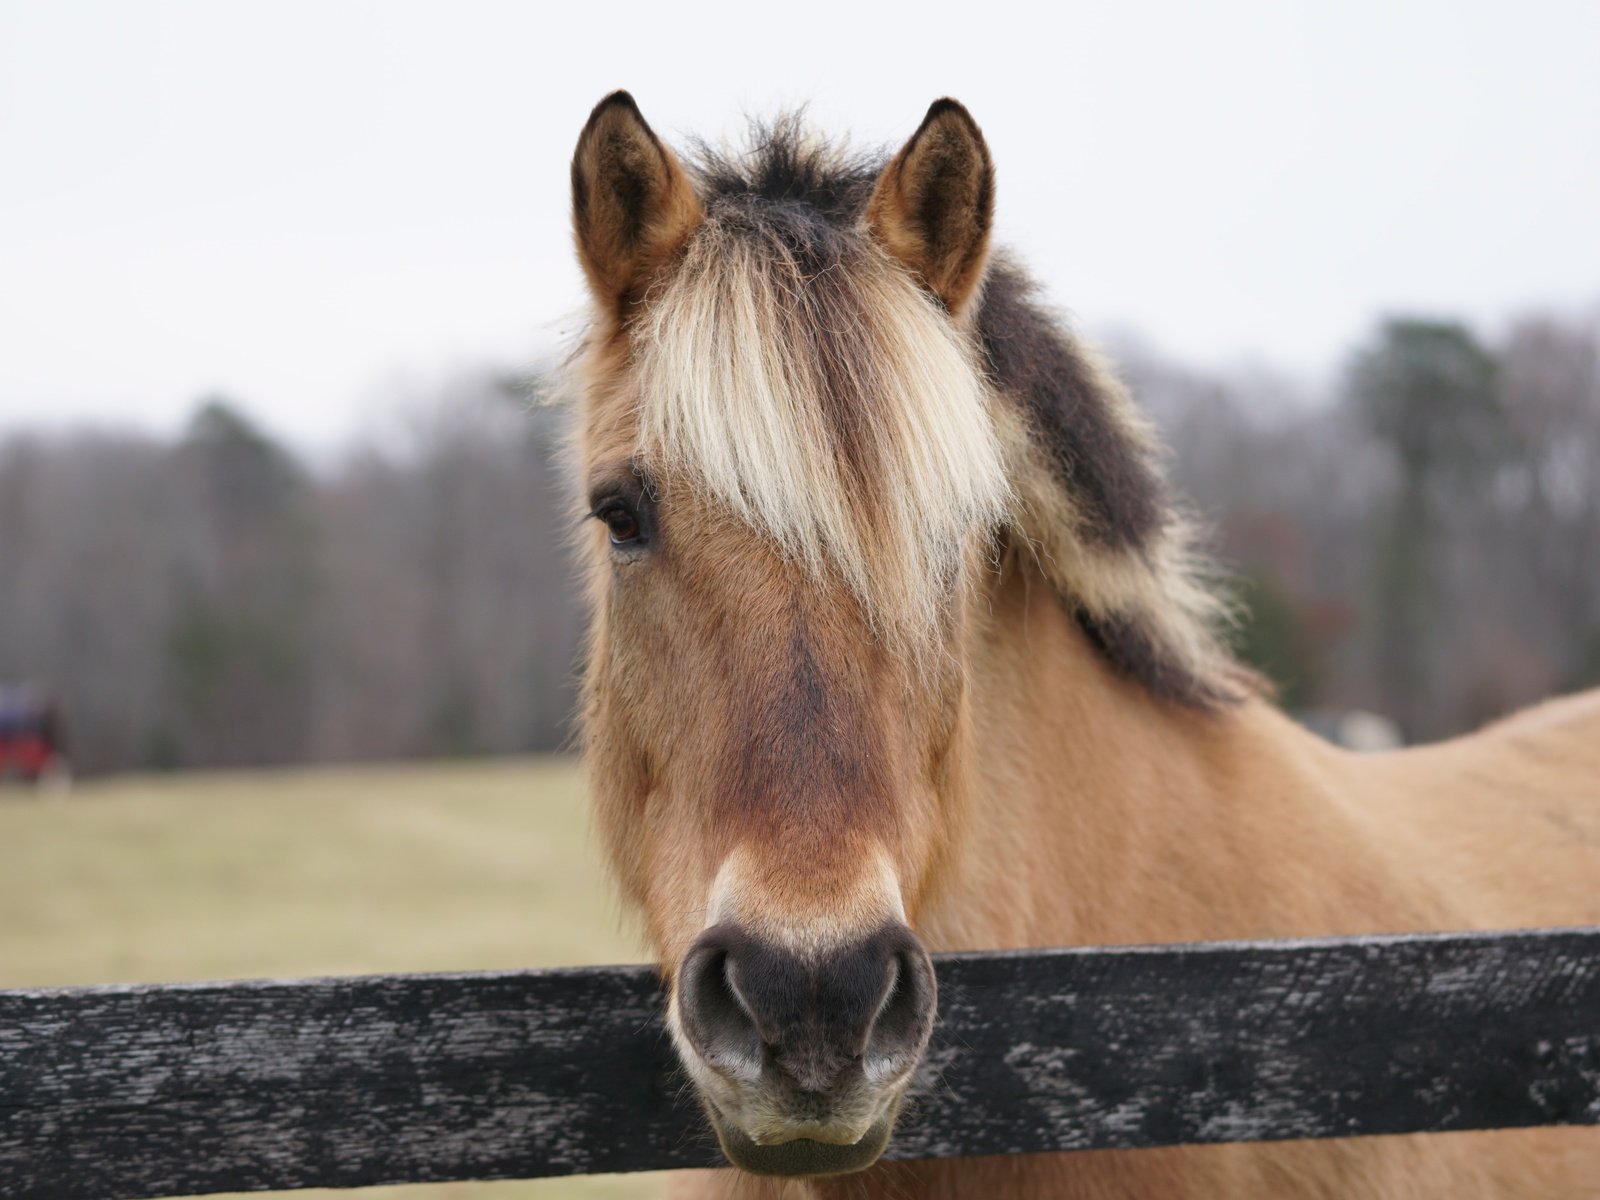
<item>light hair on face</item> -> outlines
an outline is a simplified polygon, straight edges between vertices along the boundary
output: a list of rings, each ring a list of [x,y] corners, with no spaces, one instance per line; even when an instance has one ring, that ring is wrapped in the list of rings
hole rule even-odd
[[[819,228],[802,213],[792,222],[746,220],[737,204],[714,207],[633,332],[640,394],[640,455],[694,481],[735,515],[772,538],[786,554],[815,574],[834,571],[863,604],[875,628],[898,641],[924,642],[938,620],[971,531],[1004,521],[1010,495],[990,408],[993,399],[976,364],[970,338],[862,229]]]

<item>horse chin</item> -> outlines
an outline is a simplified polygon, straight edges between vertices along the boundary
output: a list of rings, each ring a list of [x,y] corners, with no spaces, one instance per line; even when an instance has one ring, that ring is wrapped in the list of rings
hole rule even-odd
[[[724,1154],[734,1166],[757,1175],[796,1177],[840,1175],[863,1170],[877,1161],[887,1146],[894,1122],[894,1113],[884,1113],[856,1143],[838,1144],[801,1137],[779,1143],[759,1144],[717,1111],[714,1104],[707,1104],[708,1114]]]

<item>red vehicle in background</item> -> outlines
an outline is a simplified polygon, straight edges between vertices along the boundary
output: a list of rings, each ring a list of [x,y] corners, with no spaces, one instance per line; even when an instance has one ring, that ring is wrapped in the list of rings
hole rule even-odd
[[[60,707],[56,702],[32,688],[23,686],[0,686],[0,781],[14,779],[40,786],[66,786],[71,777]]]

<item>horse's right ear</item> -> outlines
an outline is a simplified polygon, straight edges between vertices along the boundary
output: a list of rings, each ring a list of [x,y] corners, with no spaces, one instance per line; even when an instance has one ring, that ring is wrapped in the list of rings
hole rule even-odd
[[[602,306],[622,310],[642,294],[655,268],[683,245],[701,221],[701,209],[689,179],[671,151],[654,135],[628,91],[616,91],[595,107],[579,138],[572,165],[573,222],[578,254],[594,294]]]
[[[994,200],[994,170],[984,137],[965,106],[947,97],[933,103],[915,134],[884,168],[867,208],[867,224],[891,253],[915,273],[952,313],[960,313],[977,292],[986,264]]]

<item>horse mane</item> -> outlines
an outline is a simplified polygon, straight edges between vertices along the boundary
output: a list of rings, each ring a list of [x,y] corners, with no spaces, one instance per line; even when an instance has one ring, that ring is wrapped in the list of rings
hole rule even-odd
[[[1001,253],[991,261],[976,322],[987,371],[997,392],[1008,401],[1002,422],[1023,427],[1011,436],[1010,477],[1018,496],[1013,525],[1017,547],[1032,554],[1093,645],[1120,671],[1165,699],[1201,709],[1226,707],[1264,689],[1265,683],[1235,660],[1220,636],[1233,617],[1217,566],[1199,549],[1198,531],[1173,496],[1163,471],[1160,439],[1108,364],[1040,300],[1038,286],[1012,258]]]
[[[1198,708],[1219,707],[1244,695],[1249,682],[1216,636],[1226,608],[1161,471],[1157,440],[1114,375],[1040,300],[1037,288],[1014,259],[994,256],[969,330],[960,330],[865,230],[862,214],[886,155],[853,151],[810,134],[796,113],[755,125],[743,151],[693,144],[686,163],[706,214],[677,269],[655,290],[633,332],[640,382],[641,452],[665,456],[811,569],[831,564],[858,594],[881,630],[913,634],[930,628],[957,567],[964,532],[977,522],[998,529],[1005,553],[1032,557],[1104,659],[1156,695]]]

